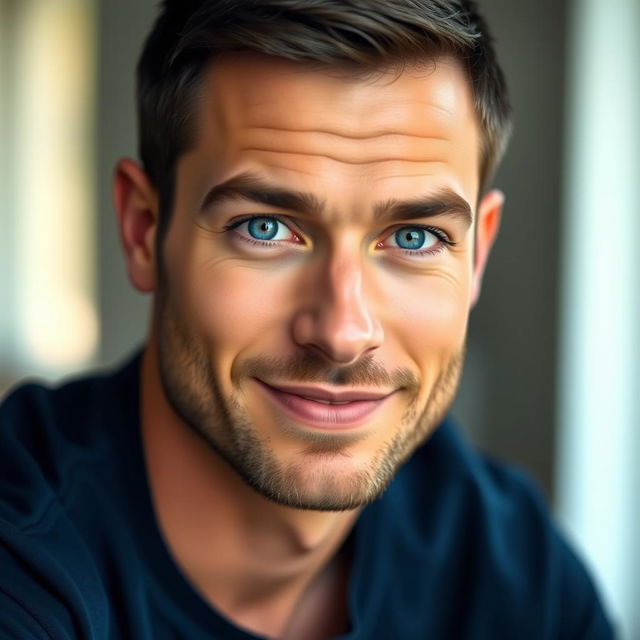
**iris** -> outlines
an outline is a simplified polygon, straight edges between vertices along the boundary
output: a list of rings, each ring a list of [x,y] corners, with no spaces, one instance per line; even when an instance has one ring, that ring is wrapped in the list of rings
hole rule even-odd
[[[395,240],[398,247],[405,249],[421,249],[425,241],[425,232],[423,229],[412,227],[404,227],[396,231],[395,236]]]
[[[265,240],[272,240],[277,235],[279,222],[278,219],[266,217],[256,217],[249,221],[248,226],[248,231],[254,239]]]

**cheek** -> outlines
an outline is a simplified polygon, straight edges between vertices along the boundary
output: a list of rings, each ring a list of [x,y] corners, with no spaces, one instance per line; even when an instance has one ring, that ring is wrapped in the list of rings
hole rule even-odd
[[[393,310],[393,325],[404,348],[419,363],[437,359],[446,362],[452,353],[462,346],[467,326],[469,289],[468,282],[458,280],[440,275],[435,275],[422,278],[408,279],[400,285],[396,283],[393,297],[388,307]]]
[[[215,354],[216,361],[224,368],[240,353],[257,344],[265,344],[283,325],[283,311],[286,307],[284,298],[288,289],[285,280],[268,271],[249,267],[231,258],[224,258],[216,260],[208,259],[198,262],[194,261],[182,273],[181,307],[187,316],[189,325],[209,353]]]

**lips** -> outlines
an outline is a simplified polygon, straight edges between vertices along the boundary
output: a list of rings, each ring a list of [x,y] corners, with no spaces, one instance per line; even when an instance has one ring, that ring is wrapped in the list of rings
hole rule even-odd
[[[260,386],[282,411],[294,420],[316,428],[333,430],[353,428],[361,425],[373,416],[384,404],[393,392],[367,391],[353,390],[337,392],[315,387],[288,385],[270,385],[258,380]]]

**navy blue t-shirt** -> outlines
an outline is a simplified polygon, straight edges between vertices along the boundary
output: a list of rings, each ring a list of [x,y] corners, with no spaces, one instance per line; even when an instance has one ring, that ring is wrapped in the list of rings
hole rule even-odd
[[[0,407],[0,640],[124,639],[141,640],[176,640],[247,639],[257,637],[233,625],[204,600],[177,567],[164,541],[153,509],[144,460],[139,421],[139,357],[113,375],[81,379],[54,390],[34,385],[20,387]],[[345,639],[380,639],[601,640],[614,637],[588,574],[551,523],[542,498],[522,474],[474,452],[447,419],[401,470],[383,496],[364,509],[350,537],[353,552],[348,597],[350,629]]]

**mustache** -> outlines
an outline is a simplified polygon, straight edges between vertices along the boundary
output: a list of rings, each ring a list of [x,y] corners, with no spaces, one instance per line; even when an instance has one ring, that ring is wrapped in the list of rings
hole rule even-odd
[[[373,355],[369,355],[349,365],[337,366],[330,366],[324,358],[311,352],[301,352],[288,358],[268,357],[254,357],[239,362],[232,372],[232,378],[236,384],[241,378],[252,377],[267,382],[302,382],[340,386],[369,386],[399,389],[407,389],[415,391],[419,388],[419,380],[409,369],[400,367],[389,370],[374,359]]]

